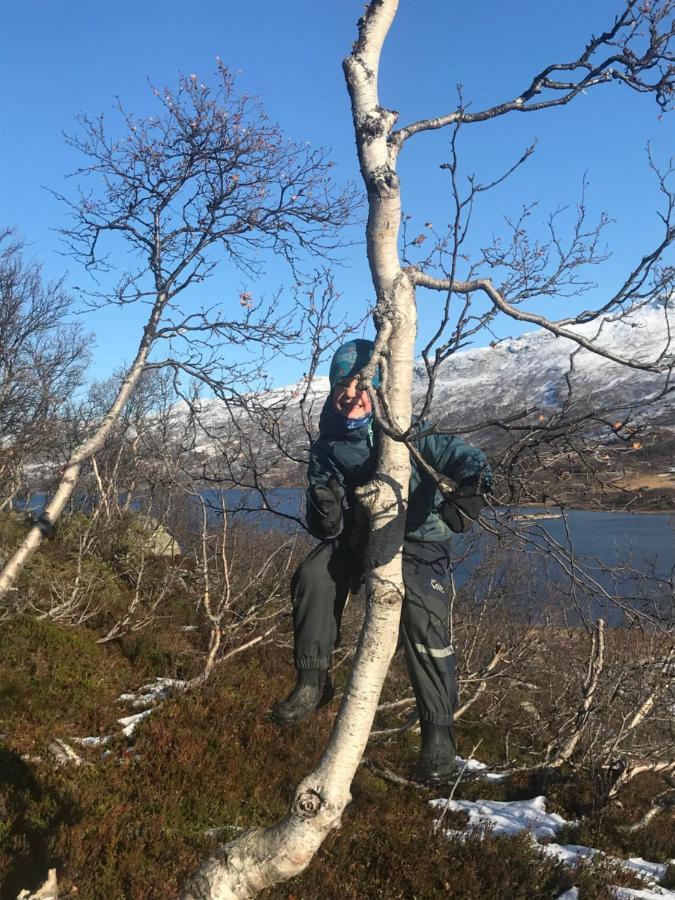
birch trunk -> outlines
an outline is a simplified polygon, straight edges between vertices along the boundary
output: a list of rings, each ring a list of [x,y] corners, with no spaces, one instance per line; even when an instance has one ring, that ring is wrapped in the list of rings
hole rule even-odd
[[[0,575],[0,602],[13,586],[22,570],[61,515],[74,490],[84,463],[100,450],[118,420],[123,409],[143,370],[154,341],[156,330],[167,301],[167,294],[163,291],[158,294],[149,319],[144,329],[137,353],[108,412],[92,436],[82,443],[72,454],[65,468],[54,496],[44,511],[40,520],[32,527],[19,547],[6,564]]]
[[[363,489],[361,497],[371,515],[367,587],[367,610],[353,666],[335,727],[324,755],[317,768],[299,784],[290,811],[282,821],[271,828],[250,830],[218,850],[187,883],[182,900],[221,900],[252,897],[260,891],[304,871],[329,831],[339,825],[342,813],[350,800],[350,787],[367,742],[382,686],[396,646],[403,592],[401,557],[410,468],[408,452],[404,444],[382,436],[377,470],[373,481]],[[376,348],[383,350],[383,387],[389,411],[398,427],[404,430],[410,424],[412,372],[416,323],[414,286],[400,265],[397,246],[401,210],[398,178],[395,171],[396,153],[386,141],[397,116],[379,105],[377,77],[381,49],[396,12],[399,0],[372,0],[359,24],[359,37],[343,66],[351,100],[360,166],[368,194],[367,250],[377,301],[375,319],[378,330]]]

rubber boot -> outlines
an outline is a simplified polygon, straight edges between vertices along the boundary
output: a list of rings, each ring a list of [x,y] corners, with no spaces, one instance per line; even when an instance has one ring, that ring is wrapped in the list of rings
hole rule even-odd
[[[318,708],[328,703],[334,697],[334,689],[327,671],[318,669],[300,669],[297,673],[297,682],[292,692],[285,700],[275,705],[272,711],[272,720],[278,724],[292,724],[302,721]]]
[[[414,771],[414,777],[416,781],[433,786],[448,783],[456,772],[455,761],[455,748],[451,725],[438,725],[420,720],[422,740],[421,752]]]

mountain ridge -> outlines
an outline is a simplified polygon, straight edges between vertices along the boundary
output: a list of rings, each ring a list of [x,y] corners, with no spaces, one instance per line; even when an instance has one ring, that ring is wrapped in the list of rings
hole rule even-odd
[[[675,391],[657,400],[666,382],[666,374],[647,371],[616,363],[573,342],[540,328],[486,346],[459,350],[439,366],[432,409],[444,419],[464,420],[463,408],[490,407],[494,417],[514,413],[518,408],[535,406],[546,410],[560,408],[569,397],[568,378],[572,388],[571,402],[617,407],[645,404],[650,397],[655,397],[652,411],[636,417],[675,429]],[[675,364],[675,301],[651,303],[620,319],[613,317],[568,328],[588,339],[596,337],[600,348],[643,364],[653,362],[661,355],[661,363]],[[269,408],[294,406],[305,392],[307,381],[302,380],[270,390],[257,400]],[[426,391],[427,382],[424,364],[419,358],[413,368],[413,400],[419,406]],[[328,376],[315,376],[308,392],[308,401],[315,404],[329,393]]]

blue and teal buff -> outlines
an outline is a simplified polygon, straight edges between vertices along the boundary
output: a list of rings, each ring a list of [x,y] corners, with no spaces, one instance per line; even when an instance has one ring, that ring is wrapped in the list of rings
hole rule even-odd
[[[334,409],[330,411],[334,422],[341,430],[348,432],[367,426],[372,422],[373,414],[369,413],[362,417],[354,419],[348,419],[336,410]]]

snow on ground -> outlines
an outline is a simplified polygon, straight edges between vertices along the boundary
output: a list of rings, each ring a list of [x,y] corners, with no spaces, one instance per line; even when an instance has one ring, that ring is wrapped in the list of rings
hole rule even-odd
[[[616,900],[667,900],[667,898],[675,898],[675,891],[664,888],[644,889],[638,889],[622,887],[616,887]]]
[[[634,889],[622,887],[614,887],[615,895],[615,900],[667,900],[675,895],[672,891],[663,888],[649,889]],[[569,890],[558,896],[557,900],[579,900],[579,891],[577,887],[572,887]]]
[[[117,720],[123,727],[123,734],[127,737],[131,736],[139,722],[152,713],[156,707],[165,701],[172,694],[186,689],[187,682],[166,677],[161,677],[152,682],[142,686],[136,692],[123,694],[117,699],[133,709],[139,709],[143,711]]]
[[[136,692],[120,694],[118,700],[132,709],[137,709],[142,711],[117,720],[122,727],[121,733],[126,737],[131,737],[137,725],[172,694],[186,689],[187,685],[186,681],[164,677],[159,677],[154,681],[142,686]],[[108,744],[115,738],[116,734],[98,736],[78,737],[72,738],[73,742],[84,747],[102,747]]]
[[[575,824],[564,820],[559,814],[546,812],[546,797],[540,796],[529,800],[505,802],[501,801],[480,801],[450,800],[442,799],[430,801],[432,806],[442,814],[445,809],[455,812],[463,812],[469,815],[469,825],[491,826],[494,834],[499,835],[515,834],[523,830],[529,830],[535,839],[553,838],[564,825]]]
[[[468,759],[456,756],[455,761],[458,768],[464,774],[470,774],[495,783],[504,781],[507,777],[504,773],[490,772],[486,764],[472,757]]]
[[[561,845],[554,843],[548,843],[541,848],[548,854],[552,855],[565,862],[574,865],[580,860],[592,858],[599,855],[606,858],[611,862],[615,862],[642,878],[652,881],[659,881],[665,876],[667,866],[663,864],[650,862],[638,857],[626,860],[606,855],[602,851],[578,845]]]
[[[73,741],[81,746],[88,747],[93,747],[104,746],[110,742],[115,736],[109,733],[108,735],[92,736],[80,738],[78,737],[72,738]]]
[[[470,825],[481,827],[490,827],[494,835],[512,835],[527,829],[534,841],[551,840],[564,825],[574,825],[556,813],[547,813],[545,796],[539,796],[530,800],[510,801],[472,801],[447,799],[443,798],[430,801],[430,805],[437,813],[437,824],[442,825],[444,811],[463,812],[468,815]],[[651,862],[638,857],[626,860],[606,854],[602,851],[579,845],[563,845],[550,842],[541,844],[542,851],[570,865],[574,865],[581,860],[591,859],[598,856],[631,872],[644,880],[650,889],[638,890],[616,887],[618,900],[675,900],[675,892],[658,886],[657,882],[665,876],[667,868],[665,864]],[[557,900],[577,900],[578,892],[575,887],[560,896]],[[474,764],[469,771],[480,771],[487,767],[475,760],[469,760]],[[464,832],[446,829],[446,834],[453,838],[461,838]]]

